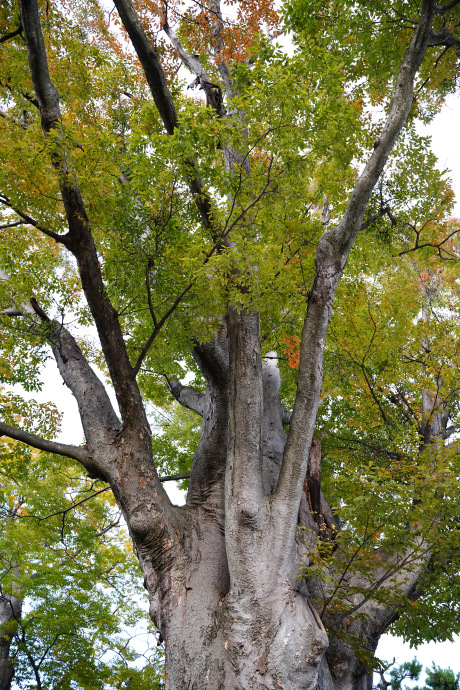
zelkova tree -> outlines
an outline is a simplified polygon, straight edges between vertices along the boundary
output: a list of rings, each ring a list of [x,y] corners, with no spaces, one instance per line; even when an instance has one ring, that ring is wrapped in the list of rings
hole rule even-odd
[[[321,490],[321,440],[312,435],[329,424],[330,438],[359,416],[361,401],[350,373],[355,399],[345,400],[339,367],[350,342],[346,326],[334,330],[332,344],[325,344],[337,289],[346,265],[350,303],[374,282],[396,304],[392,290],[399,276],[420,275],[411,285],[412,314],[405,323],[415,325],[424,301],[422,286],[438,269],[431,259],[455,258],[456,227],[447,221],[452,197],[414,123],[429,120],[456,85],[460,2],[362,2],[297,0],[284,9],[284,23],[296,36],[292,57],[275,45],[281,21],[269,3],[230,5],[228,18],[218,0],[190,5],[115,0],[116,12],[107,13],[96,3],[23,1],[2,6],[2,84],[0,201],[3,207],[2,292],[4,361],[2,378],[31,390],[40,386],[38,367],[51,351],[63,380],[76,398],[86,441],[81,447],[56,442],[26,426],[5,404],[0,433],[38,449],[74,459],[93,477],[108,481],[128,526],[149,593],[151,615],[165,642],[167,688],[348,688],[369,686],[373,652],[384,629],[428,591],[436,572],[441,583],[447,572],[438,537],[447,533],[454,551],[456,526],[453,496],[442,509],[454,460],[444,458],[442,441],[455,414],[456,384],[442,400],[435,391],[453,383],[430,367],[405,375],[389,357],[369,371],[373,339],[359,359],[368,394],[361,410],[377,409],[393,447],[363,428],[362,481],[373,490],[360,496],[344,479],[335,482],[351,441],[330,451],[330,471]],[[154,460],[184,454],[191,443],[181,433],[152,437],[146,401],[168,408],[172,398],[202,419],[185,506],[172,505],[158,476]],[[434,348],[436,330],[427,309],[408,348],[416,361]],[[186,91],[177,74],[181,62],[194,74],[193,92]],[[114,389],[118,410],[91,364],[98,364]],[[411,425],[408,386],[413,385],[420,408]],[[364,335],[376,323],[356,304]],[[321,391],[325,361],[330,368],[329,390]],[[432,483],[433,465],[441,465],[442,482]],[[381,528],[369,523],[373,500]],[[452,278],[450,288],[438,288],[439,301],[456,288]],[[336,304],[347,317],[346,291]],[[385,384],[376,388],[377,370],[386,372]],[[286,378],[282,405],[279,360]],[[283,348],[298,370],[284,366]],[[386,290],[384,263],[393,281]]]

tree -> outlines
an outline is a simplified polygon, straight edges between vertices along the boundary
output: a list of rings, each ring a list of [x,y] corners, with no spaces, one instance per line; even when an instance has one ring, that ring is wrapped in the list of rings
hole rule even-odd
[[[158,654],[146,649],[146,664],[139,668],[140,649],[146,647],[145,640],[135,650],[132,646],[132,627],[140,624],[146,615],[135,602],[140,595],[136,565],[106,485],[98,488],[70,462],[35,451],[4,438],[1,448],[2,467],[1,496],[0,600],[2,616],[2,656],[0,664],[0,688],[9,690],[14,673],[14,687],[27,688],[124,688],[128,682],[135,683],[137,688],[161,687],[162,665]],[[52,416],[45,409],[43,418],[52,423]]]
[[[393,690],[401,690],[403,681],[407,678],[413,681],[418,680],[423,667],[415,658],[410,662],[405,662],[396,667],[390,669],[394,662],[381,672],[381,681],[377,687],[383,689],[390,687]],[[442,669],[433,663],[432,668],[426,668],[426,673],[425,690],[458,690],[460,679],[460,674],[455,674],[450,668],[446,669]],[[383,674],[389,670],[390,680],[388,681]]]
[[[409,662],[404,662],[394,668],[394,661],[380,672],[381,680],[377,687],[386,690],[389,686],[393,690],[401,690],[403,686],[402,684],[405,679],[418,680],[423,667],[415,658]],[[389,671],[390,680],[386,679],[384,674]]]
[[[379,359],[370,373],[367,360],[376,338],[349,368],[357,380],[356,361],[373,403],[340,393],[341,374],[334,342],[347,350],[347,326],[334,326],[334,337],[325,344],[340,278],[347,276],[337,300],[337,317],[347,313],[347,296],[365,288],[385,262],[397,283],[403,257],[414,254],[428,277],[432,257],[456,259],[456,225],[448,226],[452,199],[447,183],[434,169],[427,142],[415,133],[417,117],[428,122],[456,83],[460,2],[341,2],[291,1],[284,9],[284,25],[295,33],[296,47],[291,58],[274,43],[281,22],[270,3],[240,3],[230,19],[218,1],[188,5],[114,0],[119,19],[94,2],[37,4],[36,0],[22,0],[2,7],[2,135],[6,159],[0,175],[4,244],[1,293],[4,319],[5,381],[39,387],[37,368],[50,348],[63,379],[76,398],[86,440],[82,447],[63,444],[12,419],[0,422],[1,433],[40,450],[75,459],[94,478],[109,483],[133,540],[149,596],[151,616],[165,641],[167,688],[349,688],[368,686],[378,636],[397,618],[411,621],[411,605],[450,575],[439,539],[447,534],[452,553],[456,544],[453,453],[441,449],[450,418],[455,416],[455,386],[444,403],[436,394],[444,384],[433,368],[404,374],[389,350],[379,365],[396,380],[376,387]],[[194,451],[186,506],[172,506],[157,474],[163,460],[187,456],[196,421],[172,409],[172,433],[153,437],[145,401],[171,409],[170,397],[202,418],[200,438]],[[340,435],[348,410],[354,423],[361,409],[364,421],[378,410],[384,425],[363,424],[361,467],[357,453],[347,468],[343,458],[353,439],[330,450],[326,440]],[[428,352],[437,329],[428,315],[410,343],[413,353]],[[187,96],[177,75],[178,58],[192,73],[206,100]],[[421,401],[417,424],[406,424],[410,401],[404,385],[415,385]],[[366,321],[359,303],[360,335],[379,331],[372,308]],[[118,410],[90,364],[98,363],[113,386]],[[380,277],[374,284],[395,305],[394,285]],[[380,106],[383,117],[369,117],[367,106]],[[329,426],[327,439],[312,438]]]
[[[450,668],[446,669],[442,669],[434,664],[433,664],[432,668],[426,670],[426,686],[432,690],[457,690],[460,683],[460,674],[455,674]]]

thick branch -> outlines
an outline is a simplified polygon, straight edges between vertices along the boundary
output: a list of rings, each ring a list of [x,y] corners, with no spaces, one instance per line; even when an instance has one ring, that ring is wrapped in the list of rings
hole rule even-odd
[[[171,41],[183,63],[196,75],[196,79],[192,86],[196,85],[200,85],[205,92],[206,96],[206,104],[214,109],[219,117],[226,116],[226,110],[223,103],[222,91],[219,85],[213,84],[210,80],[203,66],[198,58],[186,52],[177,36],[171,26],[165,20],[164,29]],[[233,147],[224,145],[224,157],[227,170],[232,170],[234,166],[240,166],[248,176],[249,173],[249,164],[246,153],[245,157],[235,151]],[[230,79],[228,71],[222,64],[220,71],[224,76],[226,88],[229,93],[233,91],[230,85]],[[216,8],[220,14],[220,8],[216,3]],[[234,204],[236,200],[236,196],[234,196]],[[257,203],[257,198],[253,203]]]
[[[214,84],[210,81],[206,72],[200,61],[196,56],[188,54],[183,47],[173,29],[166,20],[163,28],[177,52],[182,62],[195,74],[196,79],[193,85],[200,85],[206,95],[207,106],[212,106],[219,116],[225,115],[225,109],[223,105],[222,92],[220,86]]]
[[[184,386],[179,381],[170,381],[168,385],[171,392],[175,399],[183,406],[197,413],[198,415],[203,416],[204,410],[204,403],[205,394],[190,387]]]
[[[18,598],[23,595],[23,587],[17,582],[12,585],[17,596],[2,591],[0,598],[0,690],[10,690],[13,677],[14,677],[14,667],[10,657],[10,648],[14,630],[22,615],[22,599]]]
[[[225,45],[223,34],[224,25],[221,8],[221,4],[220,0],[210,0],[209,6],[218,21],[213,24],[214,52],[217,57],[217,67],[225,85],[225,88],[227,99],[231,101],[235,94],[229,69],[223,53],[224,53],[223,49]]]
[[[203,344],[197,343],[192,352],[193,357],[205,379],[207,384],[221,390],[227,390],[229,383],[229,357],[227,333],[226,323],[223,321],[219,327],[215,337],[211,342]]]
[[[365,221],[361,224],[360,231],[368,228],[377,220],[382,216],[387,215],[391,222],[393,226],[396,226],[398,222],[396,218],[392,213],[390,208],[387,206],[385,207],[381,207],[378,213],[373,215],[372,217]]]
[[[67,158],[65,141],[63,137],[51,150],[51,159],[58,176],[68,224],[69,232],[64,243],[77,259],[82,286],[97,328],[102,348],[110,373],[121,414],[125,422],[134,418],[145,426],[148,426],[142,401],[127,353],[117,314],[107,296],[103,282],[96,249],[90,228],[85,206]],[[21,0],[21,18],[28,54],[30,71],[41,114],[42,127],[46,137],[52,131],[62,129],[61,115],[58,94],[50,79],[45,48],[36,0]]]
[[[178,126],[178,116],[167,84],[165,75],[159,59],[158,53],[147,37],[130,0],[114,0],[115,4],[124,26],[129,36],[143,68],[151,93],[167,132],[171,135]],[[211,201],[205,190],[194,161],[190,159],[184,161],[187,172],[187,180],[203,223],[208,228],[212,228],[212,214]]]
[[[13,38],[18,35],[22,34],[22,25],[20,24],[18,28],[15,30],[11,32],[7,33],[2,33],[1,37],[0,38],[0,44],[1,44]]]
[[[292,412],[292,411],[286,409],[283,404],[282,409],[282,421],[283,425],[289,425],[291,420]]]
[[[459,4],[460,4],[460,0],[452,0],[452,1],[448,3],[445,5],[435,5],[435,13],[438,15],[443,15],[445,14],[454,8]]]
[[[178,118],[171,94],[168,88],[165,75],[159,59],[158,53],[149,40],[129,0],[114,0],[118,12],[141,63],[154,100],[159,113],[168,134],[172,134],[178,125]]]
[[[31,304],[35,312],[47,326],[50,344],[64,383],[69,387],[77,402],[84,431],[89,446],[96,448],[99,442],[106,443],[108,439],[107,432],[111,433],[120,429],[120,423],[111,403],[105,388],[88,363],[75,340],[68,330],[56,321],[52,321],[38,304],[36,300],[32,299]]]
[[[163,27],[163,28],[168,37],[176,50],[181,60],[195,75],[200,81],[209,82],[209,80],[205,70],[197,56],[188,54],[183,47],[175,32],[166,20]]]
[[[44,132],[48,133],[61,119],[58,94],[50,78],[46,54],[36,0],[21,0],[20,6],[21,12],[21,19],[28,52],[31,76],[41,116],[42,125]]]
[[[193,356],[201,371],[206,381],[206,392],[199,400],[202,406],[203,414],[203,420],[200,439],[193,461],[189,491],[187,499],[188,504],[200,504],[205,502],[209,503],[212,494],[216,510],[223,514],[224,504],[223,488],[225,467],[227,458],[229,391],[229,371],[227,333],[224,322],[218,329],[214,338],[210,343],[196,345],[192,352]]]
[[[190,478],[191,474],[192,473],[181,473],[179,474],[162,476],[158,478],[160,482],[175,481],[177,481]]]
[[[271,494],[277,485],[286,438],[283,426],[283,418],[287,416],[286,411],[282,405],[279,395],[281,380],[280,372],[277,365],[277,359],[275,351],[267,354],[262,370],[263,396],[263,415],[262,432],[263,454],[262,468],[263,476],[263,488],[266,495]]]
[[[263,409],[262,361],[260,347],[260,334],[259,313],[243,309],[239,314],[235,308],[230,307],[228,313],[229,350],[230,354],[230,387],[229,444],[227,467],[227,481],[230,488],[227,493],[226,518],[230,530],[243,522],[248,528],[258,528],[262,513],[261,509],[264,495],[262,481],[262,433]]]
[[[0,435],[9,437],[16,440],[43,451],[58,455],[72,458],[79,461],[85,468],[90,468],[92,465],[90,461],[87,449],[47,440],[35,435],[4,423],[0,421]]]
[[[42,128],[46,138],[52,132],[56,135],[49,138],[49,151],[52,164],[57,174],[69,230],[65,245],[76,258],[83,289],[97,329],[102,349],[109,371],[123,422],[122,429],[101,384],[84,359],[74,340],[64,328],[57,331],[56,324],[49,323],[53,351],[62,375],[77,399],[85,433],[90,444],[88,451],[94,460],[95,474],[109,481],[138,549],[139,558],[153,583],[155,576],[151,553],[152,530],[155,530],[159,544],[171,525],[166,526],[171,504],[155,471],[152,455],[151,432],[133,368],[130,363],[117,314],[107,295],[102,277],[101,269],[85,206],[67,154],[67,139],[63,130],[58,94],[50,79],[44,41],[41,29],[37,0],[20,0],[21,18],[28,54],[30,72],[41,114]],[[151,542],[147,549],[146,534]],[[163,555],[157,561],[160,569]]]
[[[120,428],[120,423],[111,403],[104,386],[87,362],[73,336],[64,328],[54,321],[53,338],[51,343],[53,352],[63,380],[72,392],[78,404],[84,431],[88,442],[92,445],[101,434],[108,430],[112,431]]]
[[[456,47],[458,52],[460,48],[460,39],[456,38],[446,27],[438,32],[434,32],[430,35],[429,46],[444,46],[447,48]]]

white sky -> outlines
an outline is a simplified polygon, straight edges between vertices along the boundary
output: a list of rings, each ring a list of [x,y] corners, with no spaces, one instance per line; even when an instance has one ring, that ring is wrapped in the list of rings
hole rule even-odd
[[[449,97],[443,109],[438,115],[430,126],[419,130],[424,134],[429,134],[432,139],[432,147],[434,152],[438,158],[440,169],[449,169],[451,172],[450,176],[452,180],[454,189],[456,193],[456,202],[455,213],[456,217],[460,217],[460,95]]]
[[[433,149],[439,160],[440,169],[449,168],[458,200],[456,205],[455,216],[460,217],[460,97],[451,97],[442,111],[431,126],[421,131],[431,135]],[[384,635],[377,651],[379,657],[391,661],[395,656],[397,662],[411,660],[415,655],[424,666],[430,666],[433,662],[443,667],[451,667],[455,672],[460,672],[460,641],[458,637],[454,643],[434,643],[422,645],[418,650],[410,648],[399,639],[388,635]],[[83,436],[76,403],[69,391],[63,384],[53,362],[49,362],[45,374],[45,384],[42,394],[33,396],[41,400],[53,400],[64,413],[62,432],[59,439],[67,443],[81,444]],[[183,496],[170,481],[166,486],[173,502],[183,503]]]

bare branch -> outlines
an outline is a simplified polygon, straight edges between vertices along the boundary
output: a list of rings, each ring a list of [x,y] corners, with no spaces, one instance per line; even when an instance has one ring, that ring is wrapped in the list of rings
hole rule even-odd
[[[457,260],[458,256],[456,254],[448,252],[443,246],[445,244],[453,237],[460,232],[460,228],[450,233],[445,239],[438,243],[433,243],[427,242],[419,245],[419,240],[420,232],[416,231],[416,241],[414,247],[407,250],[400,251],[397,255],[400,256],[417,251],[424,248],[430,247],[438,250],[438,254],[441,259],[448,260]]]
[[[0,194],[0,203],[1,203],[14,211],[23,220],[16,223],[14,225],[27,224],[31,225],[44,234],[60,243],[65,244],[68,237],[68,234],[61,235],[50,230],[44,227],[30,216],[16,207],[11,202],[7,196]],[[14,227],[11,224],[0,227]]]
[[[184,386],[178,381],[168,381],[168,385],[171,392],[175,399],[183,406],[197,413],[198,415],[203,416],[204,410],[204,402],[205,394],[190,387]]]
[[[176,298],[172,305],[158,322],[144,346],[133,369],[134,374],[137,375],[146,356],[158,333],[168,318],[173,313],[187,293],[192,288],[194,281],[186,286]]]
[[[87,449],[47,440],[35,435],[4,423],[0,421],[0,435],[9,437],[16,440],[43,451],[77,460],[86,468],[90,468],[91,464]]]
[[[31,514],[18,515],[16,516],[22,519],[29,518],[34,518],[40,522],[48,519],[55,516],[60,515],[64,515],[98,495],[104,492],[111,490],[111,486],[107,486],[78,501],[67,508],[52,513],[45,516],[39,516]]]
[[[25,220],[21,220],[15,222],[9,223],[2,225],[0,225],[0,230],[2,229],[6,229],[19,226],[25,224],[26,222]]]
[[[149,260],[146,267],[146,287],[149,309],[155,329],[158,325],[152,302],[150,278],[151,264]]]
[[[22,25],[20,24],[18,28],[15,30],[9,33],[3,33],[2,31],[2,35],[0,37],[0,44],[1,44],[13,38],[18,35],[22,34]]]

